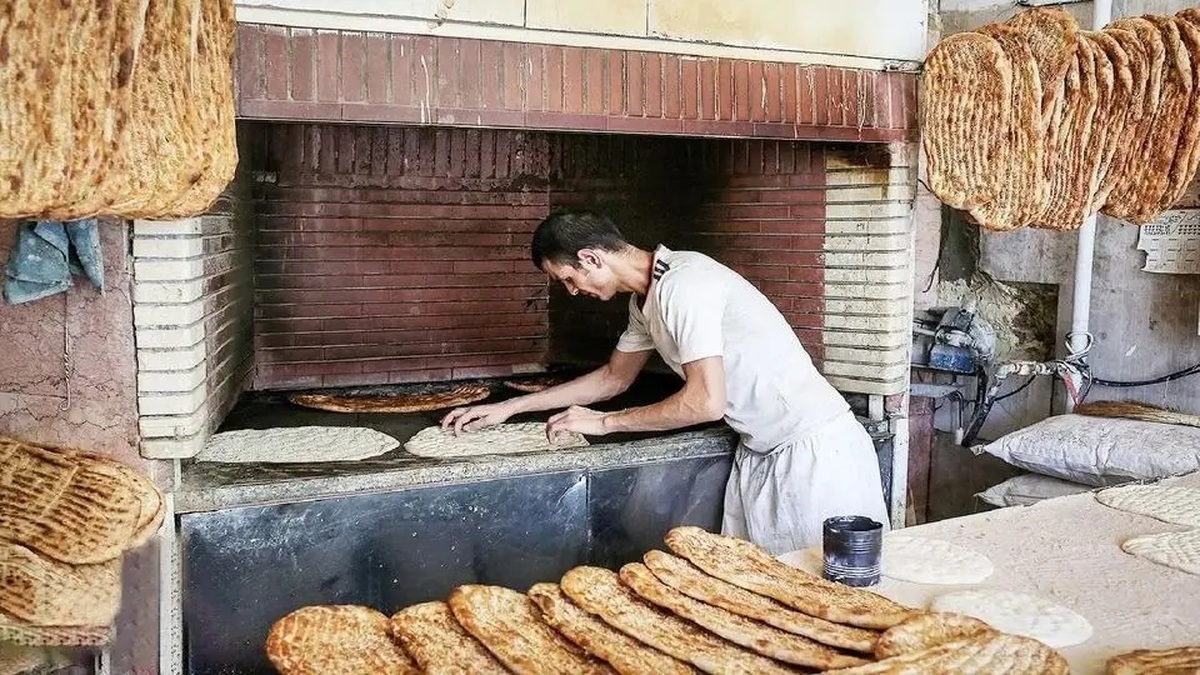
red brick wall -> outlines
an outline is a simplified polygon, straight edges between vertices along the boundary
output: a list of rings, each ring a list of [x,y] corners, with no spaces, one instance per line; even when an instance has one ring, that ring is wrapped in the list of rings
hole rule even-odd
[[[545,277],[528,263],[528,234],[547,211],[545,136],[518,133],[424,128],[275,125],[262,127],[254,161],[277,174],[277,183],[261,186],[256,273],[256,388],[328,386],[458,378],[512,372],[513,366],[543,361],[547,330]]]
[[[274,174],[275,182],[260,182],[256,264],[256,389],[351,385],[511,374],[514,368],[551,361],[592,362],[606,358],[625,323],[624,305],[568,297],[557,284],[551,288],[527,258],[532,228],[555,206],[589,206],[609,214],[636,245],[650,248],[659,243],[707,252],[745,275],[778,303],[816,359],[820,358],[822,297],[823,163],[819,144],[759,140],[706,140],[457,129],[310,125],[256,125],[255,146],[246,149],[247,161]]]
[[[658,53],[415,35],[325,31],[244,24],[238,30],[237,57],[238,115],[250,119],[430,124],[452,126],[610,132],[684,136],[725,136],[832,141],[891,142],[914,138],[916,110],[916,73],[886,72],[727,58],[702,58]]]

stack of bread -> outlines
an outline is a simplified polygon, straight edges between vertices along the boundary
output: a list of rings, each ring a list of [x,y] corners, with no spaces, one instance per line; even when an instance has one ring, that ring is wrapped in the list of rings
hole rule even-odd
[[[925,61],[919,117],[929,172],[929,188],[944,203],[967,212],[974,221],[990,230],[1013,230],[1026,227],[1066,230],[1079,228],[1086,218],[1099,212],[1137,224],[1146,224],[1178,201],[1195,176],[1200,153],[1200,9],[1187,9],[1174,16],[1149,15],[1118,19],[1100,31],[1081,31],[1073,17],[1062,9],[1040,8],[1023,11],[1008,21],[949,36],[934,46]]]
[[[121,599],[121,560],[124,553],[145,543],[161,524],[165,508],[161,493],[150,480],[120,462],[82,451],[34,445],[0,436],[0,580],[0,643],[23,645],[100,645],[108,642]]]
[[[103,2],[47,3],[36,0],[14,0],[0,4],[0,43],[5,57],[0,60],[0,106],[5,124],[0,124],[0,218],[34,217],[67,220],[96,216],[151,219],[187,217],[205,212],[230,182],[237,163],[231,64],[236,27],[232,0],[107,0]]]
[[[468,585],[455,588],[446,600],[409,605],[389,617],[367,606],[305,606],[278,620],[270,630],[265,648],[273,665],[284,675],[356,673],[609,673],[634,674],[835,672],[845,674],[920,672],[1001,672],[1013,674],[1067,674],[1068,664],[1059,653],[1037,640],[1001,632],[974,618],[908,608],[873,592],[832,583],[780,562],[750,542],[682,526],[666,534],[667,551],[652,551],[617,572],[589,565],[572,568],[556,583],[538,583],[524,593],[497,586]]]

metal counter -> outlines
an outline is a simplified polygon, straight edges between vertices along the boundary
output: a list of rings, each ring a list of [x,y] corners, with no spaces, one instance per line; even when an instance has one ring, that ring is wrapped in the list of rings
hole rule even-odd
[[[524,590],[535,582],[556,580],[571,567],[584,563],[615,567],[640,557],[644,551],[660,547],[666,530],[684,523],[718,530],[724,488],[731,466],[730,446],[712,456],[677,459],[622,468],[600,468],[507,477],[470,483],[401,489],[388,493],[352,495],[295,503],[236,508],[184,514],[179,521],[183,558],[183,605],[188,672],[195,674],[272,673],[263,648],[270,625],[284,614],[305,605],[339,603],[366,604],[387,613],[416,602],[445,598],[452,588],[463,583],[488,583]]]

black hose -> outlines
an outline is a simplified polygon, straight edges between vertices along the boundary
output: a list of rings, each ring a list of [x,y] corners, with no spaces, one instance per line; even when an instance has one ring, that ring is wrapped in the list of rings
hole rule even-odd
[[[992,389],[991,377],[986,368],[980,368],[977,372],[978,380],[976,394],[976,403],[971,422],[965,433],[961,446],[968,447],[972,444],[986,420],[995,401],[995,393]]]
[[[1129,388],[1147,386],[1166,383],[1194,375],[1200,372],[1200,363],[1193,366],[1164,376],[1147,380],[1135,381],[1113,381],[1096,378],[1091,379],[1092,384],[1108,387],[1119,388]]]

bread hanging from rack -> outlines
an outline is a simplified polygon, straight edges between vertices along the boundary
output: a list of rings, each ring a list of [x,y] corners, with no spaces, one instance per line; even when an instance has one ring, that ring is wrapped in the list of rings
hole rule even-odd
[[[1027,227],[1066,230],[1079,228],[1085,219],[1099,212],[1137,224],[1146,224],[1177,202],[1194,179],[1200,159],[1200,9],[1187,9],[1174,16],[1148,15],[1118,19],[1100,31],[1081,31],[1070,14],[1061,9],[1039,8],[1022,11],[1008,21],[945,37],[927,56],[922,83],[921,132],[929,170],[929,189],[944,203],[967,212],[973,221],[989,230],[1011,230]]]
[[[0,218],[46,218],[69,220],[95,216],[126,218],[169,219],[193,216],[207,211],[232,179],[238,158],[235,140],[232,59],[236,25],[232,0],[115,0],[97,3],[46,3],[35,0],[13,0],[0,4],[0,42],[8,55],[0,64],[0,186]]]

